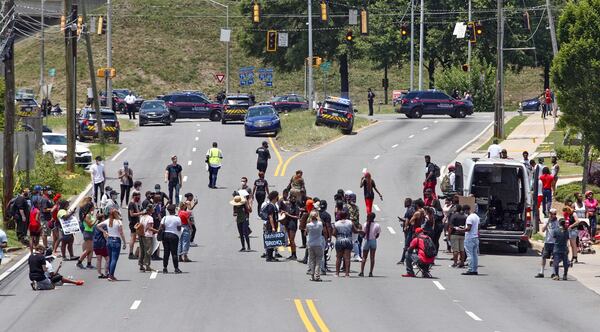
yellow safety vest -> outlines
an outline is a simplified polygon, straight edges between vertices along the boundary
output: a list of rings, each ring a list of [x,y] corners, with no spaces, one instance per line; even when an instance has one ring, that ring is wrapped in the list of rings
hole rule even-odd
[[[220,150],[217,148],[211,148],[209,151],[209,158],[208,160],[210,165],[219,165],[220,163]]]

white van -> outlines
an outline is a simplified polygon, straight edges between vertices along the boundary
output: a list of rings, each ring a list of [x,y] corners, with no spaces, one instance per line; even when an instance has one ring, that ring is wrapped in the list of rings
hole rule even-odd
[[[475,209],[481,220],[479,230],[481,243],[505,243],[517,245],[519,253],[525,253],[529,245],[529,239],[531,235],[531,215],[532,198],[530,192],[529,174],[525,165],[518,161],[509,159],[487,159],[471,158],[464,161],[455,163],[456,187],[458,194],[475,197]]]

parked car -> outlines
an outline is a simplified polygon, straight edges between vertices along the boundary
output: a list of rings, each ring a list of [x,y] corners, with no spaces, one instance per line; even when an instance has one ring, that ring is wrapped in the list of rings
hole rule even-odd
[[[127,107],[125,101],[125,97],[130,93],[130,89],[113,89],[113,98],[112,107],[113,111],[123,114],[127,113]],[[134,94],[136,101],[135,103],[136,107],[136,111],[140,112],[139,111],[142,103],[145,100],[141,97]],[[106,92],[102,91],[100,93],[100,102],[101,106],[106,106]]]
[[[287,94],[273,97],[268,103],[274,107],[278,112],[285,112],[295,110],[308,110],[308,101],[304,97],[294,94]]]
[[[220,104],[214,103],[198,94],[194,93],[177,92],[162,96],[161,98],[166,104],[170,112],[171,122],[175,122],[177,119],[184,118],[196,119],[203,118],[207,118],[213,121],[221,121],[221,113],[222,107]]]
[[[524,100],[519,104],[521,108],[522,111],[540,111],[542,106],[541,102],[538,97],[534,97],[534,98]]]
[[[353,108],[352,102],[348,99],[336,97],[327,97],[323,103],[322,102],[316,115],[315,126],[323,125],[339,127],[344,134],[351,134],[353,129],[354,117],[355,110]]]
[[[82,109],[78,115],[77,120],[76,134],[79,141],[83,142],[89,139],[92,140],[98,138],[98,131],[96,127],[97,120],[96,113],[93,109],[87,107]],[[101,119],[103,126],[103,130],[104,138],[108,139],[112,139],[115,143],[119,143],[120,129],[120,125],[115,112],[107,108],[103,108],[101,111]]]
[[[66,162],[67,154],[67,140],[66,135],[54,133],[42,133],[42,148],[43,154],[51,156],[54,160],[56,164],[63,164]],[[92,154],[88,147],[82,144],[76,144],[75,151],[75,164],[85,166],[91,165],[92,161]]]
[[[37,113],[41,108],[39,104],[35,99],[31,98],[21,98],[19,99],[15,99],[16,107],[16,111],[25,115],[36,115]]]
[[[245,115],[244,123],[245,135],[248,136],[262,134],[273,133],[275,136],[281,129],[281,125],[278,113],[275,108],[269,105],[259,105],[250,107]]]
[[[141,106],[138,118],[139,118],[139,125],[140,127],[150,123],[159,123],[164,124],[168,126],[171,125],[171,119],[170,115],[169,110],[163,100],[146,100]]]
[[[455,187],[459,195],[466,197],[473,196],[475,203],[475,210],[480,218],[479,233],[480,243],[504,243],[516,245],[519,253],[525,253],[529,245],[529,239],[532,233],[532,197],[530,193],[529,173],[524,164],[516,160],[502,159],[488,159],[468,158],[463,163],[455,162]]]
[[[22,123],[20,123],[21,129],[22,131],[33,132],[35,131],[35,128],[32,126],[28,124]],[[52,133],[52,130],[48,127],[46,125],[42,125],[42,133]]]
[[[454,99],[442,91],[428,90],[426,91],[412,91],[406,94],[401,101],[400,107],[396,107],[395,112],[404,114],[409,118],[420,118],[424,115],[428,114],[435,115],[448,115],[454,118],[463,118],[473,113],[473,103],[468,100],[462,100]]]
[[[226,97],[223,103],[221,118],[221,122],[224,124],[228,121],[244,121],[247,112],[249,108],[254,104],[252,100],[251,96],[244,94],[238,94],[236,95],[230,95]]]

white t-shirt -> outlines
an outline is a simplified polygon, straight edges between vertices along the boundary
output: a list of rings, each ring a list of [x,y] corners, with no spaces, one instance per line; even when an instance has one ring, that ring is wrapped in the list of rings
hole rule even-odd
[[[98,164],[94,163],[90,168],[90,169],[94,184],[97,184],[102,182],[105,180],[104,175],[104,166],[102,163]]]
[[[502,150],[502,148],[500,145],[496,144],[493,144],[488,147],[489,158],[500,158],[500,154]]]
[[[134,104],[136,101],[136,97],[132,95],[127,95],[124,100],[127,104]]]
[[[144,229],[144,236],[149,237],[153,237],[154,233],[150,230],[147,228],[149,224],[152,225],[153,223],[153,218],[149,215],[143,215],[141,216],[140,217],[140,223]]]
[[[181,219],[176,215],[168,215],[161,220],[161,224],[164,224],[165,228],[164,232],[172,233],[179,236],[179,232],[178,227],[181,227],[182,223],[181,224]]]
[[[471,230],[467,232],[465,232],[465,240],[473,238],[478,238],[479,234],[478,232],[478,228],[480,221],[480,219],[478,215],[474,213],[472,213],[467,217],[466,221],[466,225],[471,225]]]
[[[110,223],[110,220],[107,219],[97,225],[104,225],[106,226],[109,237],[113,237],[120,238],[121,231],[122,227],[122,223],[120,219],[115,219],[113,220],[113,224],[112,228],[109,223]]]
[[[5,243],[3,242],[8,242],[7,236],[5,232],[4,231],[0,229],[0,244]],[[1,247],[0,248],[0,261],[3,257],[3,251]]]
[[[455,180],[456,176],[455,172],[450,172],[448,175],[450,187],[453,192],[455,189]]]

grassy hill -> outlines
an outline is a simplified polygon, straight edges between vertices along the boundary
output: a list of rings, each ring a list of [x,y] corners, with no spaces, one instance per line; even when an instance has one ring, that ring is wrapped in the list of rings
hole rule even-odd
[[[219,41],[219,29],[225,26],[225,11],[202,0],[114,0],[113,40],[113,65],[118,72],[113,87],[130,88],[148,98],[178,89],[190,89],[201,90],[212,96],[224,86],[215,82],[213,74],[225,71],[225,45]],[[266,99],[274,93],[296,92],[304,94],[304,70],[288,73],[274,72],[274,87],[268,88],[256,83],[250,88],[239,88],[238,69],[245,66],[264,67],[259,59],[246,57],[235,41],[236,30],[241,28],[240,22],[250,18],[240,17],[236,1],[220,0],[230,5],[230,25],[233,29],[231,48],[231,91],[254,92],[260,100]],[[46,68],[56,68],[56,76],[53,82],[52,102],[64,103],[65,93],[64,38],[57,26],[46,32]],[[35,87],[39,79],[39,38],[30,38],[19,42],[16,48],[16,75],[18,87]],[[350,77],[351,97],[358,103],[366,102],[366,89],[371,86],[382,100],[383,92],[381,88],[382,70],[373,70],[372,64],[366,60],[350,60]],[[514,107],[519,100],[539,94],[542,89],[541,69],[527,69],[517,75],[507,72],[506,95],[506,105]],[[77,72],[78,80],[78,106],[82,105],[86,96],[86,88],[90,86],[85,45],[82,38],[79,43]],[[339,89],[339,76],[337,65],[334,61],[326,81],[321,70],[315,70],[315,88],[319,97],[323,96],[325,86],[327,94],[335,94]],[[389,72],[390,90],[409,87],[409,66],[391,68]],[[93,34],[92,39],[95,65],[98,69],[106,64],[106,37]],[[104,89],[104,80],[98,80],[99,88]],[[93,14],[103,14],[103,8]]]

